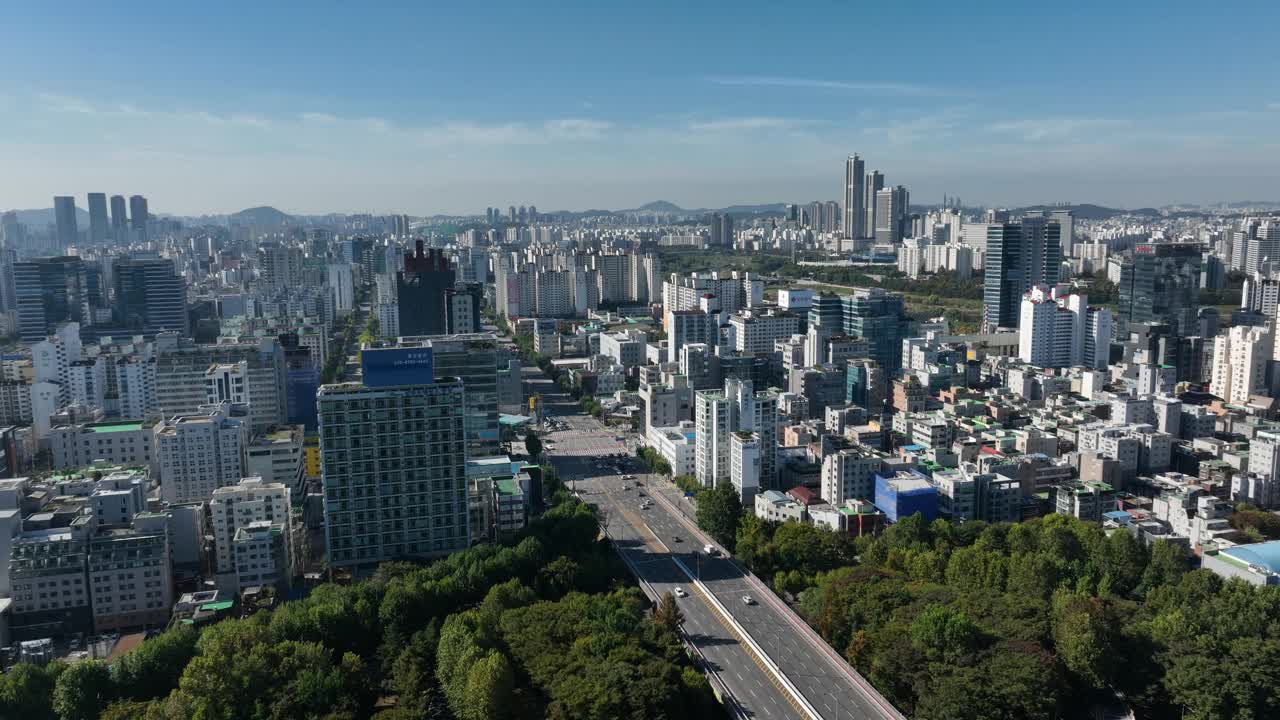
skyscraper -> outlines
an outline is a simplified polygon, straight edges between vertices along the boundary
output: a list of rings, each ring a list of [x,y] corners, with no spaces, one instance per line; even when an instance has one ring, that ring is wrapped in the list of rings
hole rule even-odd
[[[113,266],[116,322],[131,331],[149,334],[164,330],[174,331],[183,336],[190,336],[190,323],[187,306],[185,280],[176,274],[173,260],[156,257],[135,256],[116,260]]]
[[[865,223],[865,189],[864,162],[857,154],[847,157],[844,196],[844,218],[843,233],[846,238],[863,238]]]
[[[456,271],[442,250],[434,248],[425,250],[423,240],[417,240],[414,254],[406,253],[404,259],[404,270],[397,273],[397,291],[400,331],[403,336],[436,335],[447,332],[446,307],[446,291],[455,287]]]
[[[909,336],[911,322],[906,314],[903,296],[875,287],[855,291],[852,295],[844,296],[842,302],[844,333],[853,337],[864,339],[868,344],[868,356],[888,372],[895,375],[902,365],[902,340]]]
[[[78,232],[75,199],[71,196],[54,196],[54,206],[56,229],[56,236],[58,247],[64,249],[76,245],[78,241]]]
[[[876,170],[867,175],[864,191],[864,210],[865,219],[864,223],[866,237],[874,237],[878,227],[877,220],[878,207],[877,202],[877,195],[884,187],[884,174]]]
[[[909,204],[909,194],[905,186],[899,185],[892,188],[881,189],[876,193],[874,237],[877,243],[898,244],[906,234],[907,208]]]
[[[1022,296],[1035,285],[1054,285],[1058,283],[1061,261],[1060,224],[1042,217],[1027,217],[1018,222],[991,223],[987,226],[984,296],[984,326],[990,329],[1000,327],[1013,328],[1018,326]]]
[[[456,378],[434,378],[430,349],[395,347],[363,350],[361,354],[363,382],[321,386],[318,398],[327,559],[331,567],[371,566],[389,559],[439,556],[468,547],[470,539],[466,473],[465,410],[463,382]]]
[[[1201,246],[1196,242],[1175,242],[1171,243],[1143,243],[1134,247],[1133,256],[1122,263],[1117,317],[1124,325],[1147,322],[1165,322],[1179,335],[1198,335],[1196,314],[1199,306],[1199,282],[1202,264]]]
[[[96,246],[105,244],[108,236],[107,200],[104,193],[89,193],[87,197],[90,226],[89,235],[89,244]]]
[[[149,218],[149,214],[147,201],[145,197],[139,195],[135,195],[130,197],[130,213],[132,221],[132,227],[138,237],[144,242],[148,241],[147,232],[147,225]]]
[[[89,325],[89,290],[85,265],[79,257],[64,256],[23,261],[14,264],[14,288],[17,311],[19,335],[24,342],[38,342],[51,333],[57,324],[70,321]]]
[[[123,243],[127,239],[128,229],[128,221],[126,205],[126,201],[124,197],[120,195],[113,195],[110,199],[110,218],[112,239],[116,243]]]

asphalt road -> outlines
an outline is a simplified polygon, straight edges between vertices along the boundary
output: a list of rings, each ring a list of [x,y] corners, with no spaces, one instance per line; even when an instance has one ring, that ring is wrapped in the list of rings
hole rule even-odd
[[[535,368],[526,367],[524,376],[526,393],[541,393],[545,410],[568,425],[568,429],[548,433],[543,440],[557,473],[587,501],[600,508],[610,536],[640,579],[647,582],[660,594],[680,586],[689,596],[677,600],[685,619],[685,633],[706,659],[708,672],[734,697],[742,716],[756,718],[806,718],[803,707],[767,668],[775,667],[823,720],[902,718],[877,692],[761,582],[727,557],[709,557],[701,551],[710,541],[695,528],[692,506],[673,485],[657,476],[647,476],[634,456],[635,434],[605,426],[587,414]],[[677,557],[733,619],[724,618],[677,562]],[[742,638],[734,625],[746,632],[766,658]],[[643,487],[621,479],[625,473],[639,476]],[[642,510],[642,494],[656,500]]]

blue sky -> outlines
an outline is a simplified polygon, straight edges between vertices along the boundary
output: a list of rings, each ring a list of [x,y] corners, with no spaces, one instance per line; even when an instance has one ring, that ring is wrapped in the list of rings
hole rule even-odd
[[[481,212],[485,206],[534,203],[541,209],[623,208],[662,198],[687,207],[838,198],[844,156],[857,151],[892,183],[908,185],[915,201],[939,201],[944,191],[973,203],[1092,202],[1124,206],[1245,199],[1280,200],[1280,57],[1273,42],[1280,2],[1080,2],[1048,4],[991,0],[975,10],[956,2],[710,3],[402,3],[203,3],[197,10],[169,2],[28,4],[7,10],[0,45],[0,207],[48,207],[53,194],[141,193],[158,213],[226,212],[264,203],[292,212]]]

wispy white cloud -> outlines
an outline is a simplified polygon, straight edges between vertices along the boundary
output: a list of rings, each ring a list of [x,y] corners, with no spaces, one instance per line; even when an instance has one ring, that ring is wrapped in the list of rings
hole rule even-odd
[[[716,76],[707,79],[712,83],[727,86],[764,87],[833,90],[877,94],[928,97],[950,97],[964,94],[960,91],[951,88],[904,83],[857,82],[837,81],[822,79],[766,76]]]
[[[1272,102],[1267,104],[1267,109],[1273,111],[1280,111],[1280,102]]]
[[[1049,139],[1057,139],[1074,136],[1084,131],[1094,131],[1127,127],[1132,124],[1129,120],[1118,118],[1086,117],[1053,117],[1051,118],[1032,118],[998,122],[987,125],[986,129],[991,132],[1017,135],[1028,141],[1037,141]]]
[[[725,132],[785,129],[797,126],[800,122],[791,118],[763,116],[748,116],[706,121],[691,122],[688,126],[690,130],[698,132]]]
[[[337,116],[324,112],[303,112],[298,115],[298,119],[304,122],[314,123],[329,124],[338,122],[339,118]]]

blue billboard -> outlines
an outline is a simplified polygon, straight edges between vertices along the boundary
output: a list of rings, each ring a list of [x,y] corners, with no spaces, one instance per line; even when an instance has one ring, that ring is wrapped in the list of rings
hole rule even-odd
[[[428,347],[369,348],[361,351],[361,363],[364,385],[368,387],[379,387],[409,385],[429,385],[434,383],[434,369],[432,349]]]

